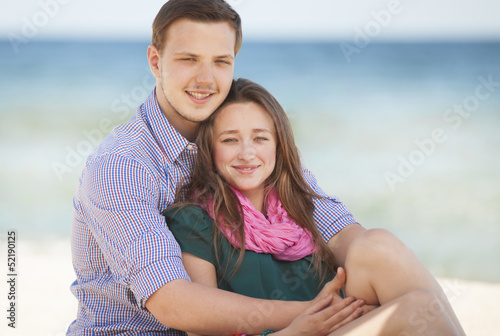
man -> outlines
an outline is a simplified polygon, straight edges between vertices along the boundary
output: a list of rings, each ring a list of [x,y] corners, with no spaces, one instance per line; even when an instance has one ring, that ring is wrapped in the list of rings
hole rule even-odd
[[[78,316],[68,330],[68,335],[107,335],[123,333],[146,335],[181,335],[185,334],[166,327],[203,333],[215,333],[238,332],[238,328],[247,328],[246,332],[260,333],[265,329],[281,329],[310,304],[302,303],[257,300],[191,283],[183,267],[179,248],[160,213],[173,202],[176,187],[189,177],[197,148],[193,143],[199,123],[207,118],[225,99],[232,81],[235,57],[241,46],[241,23],[238,14],[222,0],[171,0],[162,7],[153,24],[153,40],[147,55],[151,69],[157,80],[156,89],[138,110],[134,118],[113,130],[88,159],[74,198],[74,215],[72,227],[72,250],[74,267],[77,279],[70,288],[79,301]],[[350,213],[336,200],[317,205],[323,209],[317,213],[325,224],[322,228],[327,239],[342,228],[354,222]],[[355,302],[348,312],[354,312],[360,305]],[[257,313],[259,322],[246,319]]]
[[[241,23],[238,14],[222,0],[171,0],[162,7],[153,24],[153,40],[147,54],[150,67],[157,81],[155,90],[130,121],[114,129],[87,160],[74,200],[74,216],[72,226],[72,244],[73,264],[77,278],[70,288],[79,302],[77,319],[69,326],[68,335],[185,335],[176,329],[208,334],[222,334],[244,332],[257,334],[266,329],[281,330],[303,311],[315,318],[326,312],[340,316],[337,328],[359,316],[359,308],[364,302],[343,300],[337,296],[331,305],[334,310],[310,311],[311,303],[258,300],[191,283],[182,264],[180,249],[160,214],[173,202],[177,186],[189,178],[197,149],[193,143],[199,123],[207,118],[225,99],[232,81],[235,57],[241,46]],[[416,297],[423,305],[434,301],[448,313],[451,309],[438,285],[408,249],[389,233],[382,230],[366,230],[356,223],[349,211],[335,197],[315,201],[315,218],[339,265],[345,267],[349,276],[345,286],[349,295],[366,298],[371,304],[406,303],[408,308],[415,297],[406,294],[423,289],[431,294]],[[369,318],[383,332],[395,304],[382,307],[345,326],[352,329],[364,318],[364,330],[374,330],[374,324],[365,322]],[[343,284],[343,279],[337,279],[321,295],[337,292]],[[307,173],[308,182],[318,193],[323,194],[313,177]],[[412,272],[396,272],[405,264]]]

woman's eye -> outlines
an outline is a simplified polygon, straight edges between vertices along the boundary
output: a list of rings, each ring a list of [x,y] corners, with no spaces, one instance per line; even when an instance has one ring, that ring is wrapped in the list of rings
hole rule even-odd
[[[222,142],[227,143],[234,142],[237,140],[233,138],[225,138],[227,139],[223,139]]]

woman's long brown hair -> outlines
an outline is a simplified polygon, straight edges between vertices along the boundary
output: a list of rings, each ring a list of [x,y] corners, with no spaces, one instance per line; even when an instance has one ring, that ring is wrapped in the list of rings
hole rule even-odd
[[[233,81],[229,94],[223,104],[205,121],[201,124],[196,141],[198,152],[190,182],[179,188],[176,199],[184,204],[203,204],[207,207],[211,200],[215,217],[223,220],[217,220],[213,242],[217,246],[221,234],[221,228],[229,228],[240,245],[239,254],[237,265],[233,271],[233,276],[242,261],[245,250],[245,240],[243,214],[239,200],[216,170],[213,160],[212,146],[214,121],[220,111],[230,104],[253,102],[261,106],[273,119],[276,130],[277,147],[276,152],[276,164],[274,170],[266,182],[266,196],[270,189],[275,189],[281,202],[291,218],[300,226],[308,230],[317,247],[316,251],[313,256],[314,269],[323,282],[328,274],[332,274],[334,267],[334,257],[319,231],[313,218],[314,205],[312,197],[320,197],[309,186],[303,176],[303,171],[298,150],[295,144],[292,128],[285,111],[274,97],[263,87],[247,79],[238,79]],[[176,203],[175,207],[183,205]],[[218,259],[217,248],[215,250]]]

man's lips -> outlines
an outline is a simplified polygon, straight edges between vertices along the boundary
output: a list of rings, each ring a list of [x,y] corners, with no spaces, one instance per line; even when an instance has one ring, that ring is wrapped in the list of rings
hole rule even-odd
[[[194,101],[199,103],[203,103],[207,101],[213,96],[214,92],[202,91],[204,92],[186,91],[187,95]]]

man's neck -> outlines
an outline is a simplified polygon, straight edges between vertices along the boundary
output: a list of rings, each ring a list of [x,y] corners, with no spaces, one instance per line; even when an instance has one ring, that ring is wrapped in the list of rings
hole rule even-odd
[[[190,142],[194,142],[199,126],[199,124],[185,119],[172,107],[164,97],[156,91],[155,93],[159,107],[162,113],[167,119],[170,124],[185,138]]]
[[[164,114],[165,116],[169,122],[184,138],[190,142],[194,142],[195,140],[199,125],[185,120],[180,118],[174,118],[168,117],[170,116],[165,113]],[[170,120],[173,119],[175,120]]]

